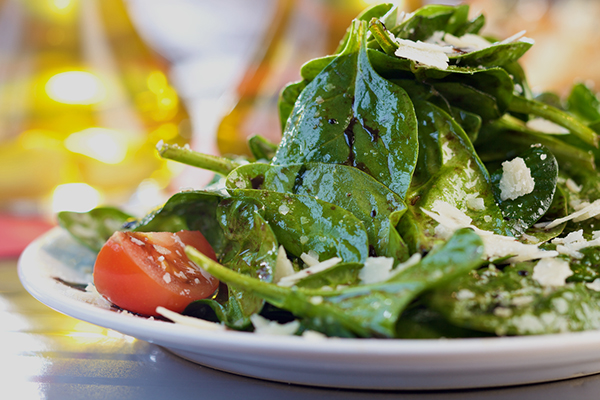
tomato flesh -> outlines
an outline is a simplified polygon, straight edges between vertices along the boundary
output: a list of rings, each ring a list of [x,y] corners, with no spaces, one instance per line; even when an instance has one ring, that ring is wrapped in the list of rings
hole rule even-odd
[[[176,312],[182,312],[190,302],[211,296],[219,286],[219,281],[190,261],[184,251],[185,244],[192,246],[210,258],[217,260],[213,249],[200,232],[194,231],[181,231],[176,233],[162,232],[115,232],[98,254],[94,268],[94,283],[99,293],[119,307],[135,313],[157,317],[156,308],[161,306]]]

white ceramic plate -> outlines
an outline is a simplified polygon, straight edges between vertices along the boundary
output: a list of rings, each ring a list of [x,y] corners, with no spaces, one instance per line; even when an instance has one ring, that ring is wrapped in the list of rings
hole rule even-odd
[[[72,240],[68,234],[59,227],[31,243],[19,259],[19,275],[24,286],[38,300],[64,314],[163,346],[179,356],[200,364],[242,375],[276,381],[330,387],[376,389],[425,389],[472,388],[513,385],[556,380],[586,375],[600,372],[600,332],[595,331],[543,336],[470,339],[424,340],[329,339],[311,340],[300,337],[261,336],[235,331],[215,332],[119,313],[81,300],[80,291],[59,282],[56,278],[71,282],[88,283],[95,255]]]

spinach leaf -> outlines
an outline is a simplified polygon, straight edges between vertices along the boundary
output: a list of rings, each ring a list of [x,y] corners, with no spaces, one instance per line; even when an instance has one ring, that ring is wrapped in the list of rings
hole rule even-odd
[[[556,188],[552,203],[539,222],[550,222],[568,215],[567,196],[559,183]],[[535,227],[535,225],[527,229],[521,239],[526,243],[534,244],[547,242],[554,238],[559,236],[563,231],[567,223],[564,223],[550,229],[546,229],[543,227]]]
[[[566,107],[569,112],[576,115],[578,117],[587,122],[595,122],[600,120],[600,101],[594,92],[587,86],[583,83],[579,83],[574,85],[567,99]]]
[[[216,210],[218,205],[223,198],[222,194],[215,192],[197,190],[181,192],[175,194],[161,207],[144,217],[130,228],[135,231],[148,232],[176,232],[180,230],[195,230],[200,231],[211,245],[217,254],[221,254],[227,241],[216,217]]]
[[[300,94],[286,127],[282,141],[272,163],[282,165],[297,163],[320,162],[351,165],[363,170],[402,197],[408,188],[416,160],[417,142],[416,121],[412,104],[404,90],[377,75],[370,65],[365,49],[366,23],[354,21],[349,42],[346,47]]]
[[[504,43],[493,44],[489,47],[482,49],[466,53],[453,55],[449,56],[450,62],[455,65],[478,67],[493,67],[506,65],[516,61],[522,57],[533,45],[532,42],[518,41],[511,43]]]
[[[463,211],[473,220],[473,224],[479,228],[512,237],[511,229],[504,220],[500,210],[494,199],[489,174],[477,155],[464,131],[446,112],[429,102],[417,101],[415,105],[419,122],[419,158],[412,187],[407,198],[408,210],[401,220],[398,230],[409,246],[412,252],[430,250],[437,240],[433,235],[437,223],[425,214],[421,209],[432,210],[436,201],[445,201]]]
[[[239,273],[271,283],[275,268],[278,249],[278,242],[272,230],[259,213],[259,206],[254,202],[230,198],[222,201],[217,207],[217,218],[227,240],[226,245],[220,257],[221,263],[230,269]],[[220,290],[227,290],[228,295],[222,299],[199,300],[199,304],[204,304],[210,306],[222,322],[228,326],[237,329],[246,329],[250,327],[251,323],[249,318],[252,314],[260,312],[264,304],[263,299],[256,296],[250,292],[241,291],[233,287],[228,287]]]
[[[259,135],[252,135],[248,140],[248,145],[250,150],[252,154],[256,160],[261,160],[270,161],[273,157],[276,151],[278,146],[265,138]]]
[[[558,164],[553,154],[541,145],[534,145],[526,152],[520,155],[529,169],[535,184],[532,192],[514,199],[503,199],[501,195],[500,182],[503,175],[503,170],[499,169],[491,175],[493,193],[505,219],[506,219],[513,232],[517,234],[521,234],[541,218],[548,210],[552,203],[556,187],[558,175]]]
[[[338,206],[350,212],[363,222],[368,234],[370,246],[376,255],[392,257],[402,262],[408,258],[408,250],[395,228],[406,208],[402,198],[367,174],[353,167],[342,165],[314,163],[277,166],[262,164],[250,164],[237,168],[228,177],[227,185],[230,189],[243,188],[251,188],[311,196]]]
[[[398,38],[416,41],[420,40],[425,41],[437,31],[444,31],[452,33],[466,23],[466,16],[464,12],[465,8],[458,8],[453,6],[441,5],[427,5],[417,10],[407,19],[396,26],[388,27],[391,32]],[[456,14],[460,17],[454,20],[450,28],[448,28],[450,19]],[[451,32],[445,30],[447,29],[453,30]]]
[[[232,191],[234,197],[253,199],[261,204],[264,219],[268,222],[280,243],[285,247],[288,252],[297,257],[312,250],[318,254],[321,261],[334,257],[339,257],[346,262],[364,262],[368,254],[368,237],[363,223],[349,212],[338,206],[323,201],[311,196],[290,194],[264,190],[238,189]]]
[[[110,207],[100,207],[84,213],[64,211],[57,214],[57,220],[59,225],[68,231],[78,242],[94,251],[98,252],[113,233],[118,230],[123,230],[126,223],[134,220],[134,217],[118,209]]]
[[[353,286],[340,290],[327,290],[281,287],[236,273],[211,260],[192,248],[186,248],[187,255],[211,274],[229,285],[245,289],[253,292],[275,306],[289,311],[300,318],[317,321],[310,326],[326,328],[329,332],[340,327],[362,337],[394,337],[398,318],[407,305],[420,293],[464,274],[480,265],[483,252],[483,246],[480,237],[468,228],[456,232],[446,244],[435,249],[416,265],[399,273],[387,281],[373,284]]]
[[[438,311],[451,323],[461,327],[504,335],[522,335],[556,333],[600,328],[600,293],[587,288],[584,283],[575,283],[551,289],[541,287],[532,277],[534,262],[528,262],[508,266],[502,271],[492,266],[476,271],[455,280],[446,286],[430,293],[426,303],[433,309]]]

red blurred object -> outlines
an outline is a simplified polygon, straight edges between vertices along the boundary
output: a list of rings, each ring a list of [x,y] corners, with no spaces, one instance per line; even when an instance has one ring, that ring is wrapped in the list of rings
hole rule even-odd
[[[18,257],[28,244],[36,238],[51,229],[55,225],[38,217],[20,217],[4,214],[0,214],[0,258],[14,258]]]

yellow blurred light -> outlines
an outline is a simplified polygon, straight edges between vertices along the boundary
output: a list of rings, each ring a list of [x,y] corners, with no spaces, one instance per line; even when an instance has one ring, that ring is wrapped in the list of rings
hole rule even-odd
[[[45,88],[46,92],[50,98],[58,102],[68,104],[77,104],[86,105],[98,103],[104,99],[105,95],[105,89],[100,79],[92,73],[80,71],[69,71],[54,75],[47,82]]]
[[[72,152],[85,155],[107,164],[117,164],[123,161],[126,157],[129,144],[126,135],[121,132],[105,128],[93,127],[72,134],[65,139],[65,147]]]
[[[72,2],[71,0],[51,0],[52,5],[58,10],[64,10],[71,6]]]
[[[57,186],[54,191],[52,197],[52,212],[57,213],[63,211],[86,212],[98,206],[100,202],[100,193],[95,189],[89,185],[84,183],[70,183]]]
[[[163,92],[168,86],[168,82],[166,76],[160,71],[154,71],[148,76],[147,83],[149,89],[153,92],[159,94]]]

